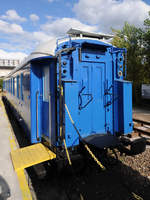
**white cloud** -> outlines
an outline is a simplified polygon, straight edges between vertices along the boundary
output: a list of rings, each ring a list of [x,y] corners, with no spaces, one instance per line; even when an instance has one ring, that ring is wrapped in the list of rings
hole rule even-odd
[[[9,34],[9,38],[10,44],[6,43],[0,43],[4,49],[7,49],[7,47],[12,50],[16,49],[19,50],[26,52],[33,51],[33,50],[39,43],[44,42],[63,35],[71,28],[84,29],[82,30],[89,31],[96,31],[97,29],[97,27],[95,26],[91,26],[84,24],[79,21],[75,19],[69,18],[63,18],[61,19],[56,19],[52,21],[49,21],[41,26],[41,30],[37,31],[29,32],[25,31],[21,34],[16,36],[15,34],[13,35]],[[1,27],[0,25],[0,29],[1,31]]]
[[[31,20],[32,21],[34,22],[39,20],[39,16],[35,14],[32,14],[29,16]]]
[[[33,51],[34,48],[38,45],[39,45],[39,43],[47,41],[53,38],[49,35],[41,31],[35,31],[33,32],[24,32],[21,36],[20,34],[18,38],[16,35],[15,35],[8,40],[12,40],[9,42],[11,43],[10,48],[11,49],[13,50],[13,48],[25,52],[29,52]],[[4,48],[5,47],[9,46],[7,44],[3,44]]]
[[[53,18],[55,17],[48,15],[46,15],[48,16],[44,16],[49,20],[55,19]]]
[[[39,43],[44,42],[48,40],[52,39],[51,35],[45,33],[41,31],[39,31],[29,32],[25,31],[21,34],[12,34],[12,33],[7,31],[7,34],[1,31],[1,25],[0,27],[0,39],[1,37],[0,44],[0,48],[6,51],[9,49],[11,51],[20,51],[28,53],[32,51]],[[5,31],[6,33],[6,29],[4,29]]]
[[[11,24],[2,20],[0,20],[0,31],[1,33],[12,34],[12,33],[15,34],[22,34],[24,32],[22,27],[20,25],[16,24]]]
[[[0,58],[3,59],[19,59],[20,61],[24,59],[26,56],[27,58],[27,54],[20,52],[8,52],[1,49],[0,50]]]
[[[77,18],[84,22],[86,22],[92,25],[98,24],[100,31],[106,31],[106,32],[110,30],[110,27],[118,28],[122,27],[125,21],[129,21],[128,22],[137,26],[142,26],[143,24],[144,19],[148,17],[148,11],[150,10],[150,6],[143,1],[141,0],[93,0],[95,1],[87,0],[79,0],[79,2],[75,4],[73,10],[76,14]]]
[[[65,34],[70,28],[83,29],[85,31],[97,31],[97,26],[89,25],[82,23],[78,20],[73,18],[60,18],[62,19],[57,19],[51,22],[47,22],[47,23],[42,25],[41,28],[41,30],[51,35],[52,36],[61,36]]]
[[[26,18],[19,16],[15,10],[8,10],[5,15],[0,16],[1,19],[12,21],[23,22],[27,21],[26,20]]]
[[[30,45],[26,43],[28,42],[23,42],[19,41],[21,42],[15,41],[13,41],[13,38],[10,38],[11,41],[7,40],[7,42],[0,42],[0,48],[6,51],[9,49],[9,51],[13,51],[11,52],[16,51],[20,51],[27,52],[29,48],[30,47],[31,49],[31,46],[28,46]]]
[[[31,43],[31,42],[35,43],[36,42],[40,42],[45,41],[51,39],[51,35],[49,35],[45,33],[42,31],[36,31],[32,32],[24,32],[24,34],[19,38],[22,39],[24,38],[24,41],[28,42],[27,41]]]
[[[42,42],[52,39],[52,37],[41,31],[37,31],[39,32],[33,32],[32,35],[32,39],[33,39],[37,41]]]

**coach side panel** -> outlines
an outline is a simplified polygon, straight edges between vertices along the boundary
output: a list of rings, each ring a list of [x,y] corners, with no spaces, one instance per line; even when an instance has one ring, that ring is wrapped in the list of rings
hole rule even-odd
[[[7,99],[13,108],[14,108],[15,114],[24,128],[26,133],[30,134],[30,93],[30,65],[28,65],[26,66],[14,74],[12,74],[9,78],[5,79],[5,95]]]

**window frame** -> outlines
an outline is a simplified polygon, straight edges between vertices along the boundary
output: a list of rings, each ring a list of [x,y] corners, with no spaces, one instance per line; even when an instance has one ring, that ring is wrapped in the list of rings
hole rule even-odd
[[[43,101],[48,102],[49,102],[49,92],[50,88],[49,83],[50,79],[49,81],[50,76],[50,72],[49,65],[45,66],[44,65],[43,72]]]

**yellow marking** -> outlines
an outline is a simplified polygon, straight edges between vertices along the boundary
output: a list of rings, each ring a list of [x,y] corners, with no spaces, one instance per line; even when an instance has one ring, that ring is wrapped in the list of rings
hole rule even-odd
[[[32,196],[28,185],[28,182],[27,182],[24,170],[21,170],[16,172],[17,174],[17,175],[20,187],[22,194],[22,196],[23,200],[32,200]],[[9,138],[11,150],[11,152],[15,151],[17,149],[17,145],[15,141],[15,137],[11,134],[11,136]]]
[[[69,153],[67,148],[65,139],[63,140],[66,153],[69,164],[69,165],[73,165],[72,164]]]
[[[15,171],[22,170],[28,167],[38,164],[42,162],[56,158],[56,154],[55,154],[51,151],[46,148],[45,146],[40,143],[36,144],[22,148],[16,150],[11,152],[11,155],[13,163],[15,170]]]
[[[96,157],[87,145],[85,144],[84,146],[91,156],[100,167],[104,170],[105,170],[105,168],[101,163]]]
[[[132,193],[133,197],[137,200],[142,200],[144,199],[133,192]]]
[[[84,195],[80,194],[80,200],[84,200],[83,196]]]
[[[0,99],[0,106],[3,107],[2,102]]]
[[[61,96],[63,96],[63,86],[61,86]]]
[[[65,107],[66,109],[68,114],[72,124],[74,124],[74,122],[72,118],[68,108],[66,104],[65,103]]]
[[[20,187],[22,194],[22,196],[23,200],[32,200],[32,196],[29,188],[28,185],[24,171],[25,170],[21,170],[17,172],[17,175]],[[17,146],[15,138],[13,134],[12,128],[9,122],[9,121],[6,111],[5,107],[1,99],[0,101],[0,105],[2,108],[4,112],[4,114],[7,120],[8,120],[8,124],[10,128],[11,132],[10,136],[9,137],[11,152],[15,151],[17,148]]]
[[[22,193],[23,200],[32,200],[32,196],[28,185],[24,171],[25,170],[21,170],[17,172],[17,176],[18,176],[19,183]]]
[[[90,148],[89,148],[87,144],[84,144],[84,146],[91,156],[100,167],[104,170],[106,169],[102,164],[93,153]],[[66,104],[65,103],[65,107],[69,116],[71,122],[75,127],[75,124],[72,118],[68,108]],[[79,132],[77,130],[77,134],[80,136]]]
[[[62,126],[60,126],[60,136],[62,136]]]

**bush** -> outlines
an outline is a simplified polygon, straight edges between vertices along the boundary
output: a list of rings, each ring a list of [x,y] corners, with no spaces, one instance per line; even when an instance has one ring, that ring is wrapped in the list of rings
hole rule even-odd
[[[3,79],[0,79],[0,89],[4,88],[3,87]]]

